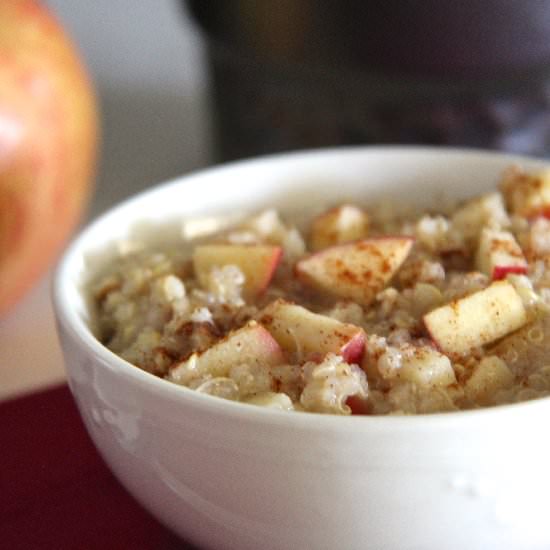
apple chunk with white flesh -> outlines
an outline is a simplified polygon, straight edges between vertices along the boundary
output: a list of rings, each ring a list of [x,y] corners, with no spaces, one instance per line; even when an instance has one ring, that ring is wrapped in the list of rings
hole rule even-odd
[[[535,173],[526,173],[517,169],[510,169],[501,182],[501,189],[509,209],[514,214],[528,218],[534,218],[538,216],[550,217],[550,170],[546,170]]]
[[[369,305],[374,299],[377,293],[383,289],[400,267],[408,255],[413,245],[413,238],[404,237],[384,237],[367,239],[347,244],[335,246],[316,253],[299,261],[296,265],[295,270],[296,276],[305,283],[321,292],[327,292],[339,297],[353,300],[365,306]]]
[[[503,279],[508,274],[523,274],[527,273],[528,264],[519,245],[514,237],[510,232],[484,228],[481,234],[476,259],[476,263],[477,269],[495,280]]]
[[[341,356],[347,363],[354,364],[360,363],[365,347],[366,335],[362,328],[351,324],[341,322],[328,316],[314,313],[301,306],[280,299],[271,303],[260,313],[259,322],[263,324],[283,349],[299,354],[303,358],[317,354],[325,355],[330,352]]]
[[[452,356],[459,356],[467,354],[472,349],[492,342],[514,331],[524,325],[527,321],[527,316],[523,302],[512,284],[506,281],[496,281],[486,288],[438,308],[423,316],[424,323],[430,335],[440,350]]]
[[[333,208],[317,216],[313,221],[310,228],[310,245],[312,250],[317,251],[331,246],[365,238],[367,236],[369,228],[369,219],[368,214],[358,207],[351,205],[341,205],[341,206]]]
[[[195,248],[193,255],[193,264],[196,277],[201,285],[206,286],[211,270],[216,267],[222,267],[226,265],[236,265],[246,277],[243,288],[245,296],[250,299],[262,293],[268,286],[282,257],[282,250],[281,246],[259,245],[247,245],[214,244],[210,245],[200,245]]]
[[[214,378],[227,376],[231,368],[242,364],[268,366],[280,365],[286,361],[280,346],[270,333],[261,325],[254,321],[250,321],[247,325],[232,332],[206,350],[200,353],[194,353],[171,370],[169,376],[171,381],[181,384],[187,384],[191,381],[207,374]]]
[[[476,240],[483,227],[489,225],[503,228],[510,226],[510,220],[506,211],[502,195],[497,192],[493,192],[471,200],[459,208],[452,216],[452,224],[468,240]]]

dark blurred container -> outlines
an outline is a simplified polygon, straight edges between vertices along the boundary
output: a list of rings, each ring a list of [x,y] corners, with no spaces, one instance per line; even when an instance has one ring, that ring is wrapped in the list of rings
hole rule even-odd
[[[490,148],[543,156],[550,154],[550,0],[188,0],[190,10],[208,38],[220,157],[228,159],[282,150],[342,144],[391,143],[449,144]]]

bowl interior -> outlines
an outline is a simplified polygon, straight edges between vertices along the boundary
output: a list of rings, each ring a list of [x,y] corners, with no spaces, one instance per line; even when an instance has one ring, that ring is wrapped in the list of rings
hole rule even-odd
[[[106,213],[89,226],[70,246],[59,266],[54,283],[54,302],[59,320],[96,352],[109,353],[93,336],[93,321],[85,290],[89,280],[123,249],[139,243],[178,241],[186,222],[200,218],[212,219],[222,216],[231,220],[242,214],[275,207],[298,222],[318,206],[348,201],[375,202],[387,198],[399,206],[405,204],[435,206],[443,199],[461,199],[494,189],[502,170],[514,162],[530,169],[543,167],[542,161],[499,154],[474,151],[430,148],[399,147],[379,148],[371,147],[334,149],[272,156],[220,166],[168,182],[130,199]]]

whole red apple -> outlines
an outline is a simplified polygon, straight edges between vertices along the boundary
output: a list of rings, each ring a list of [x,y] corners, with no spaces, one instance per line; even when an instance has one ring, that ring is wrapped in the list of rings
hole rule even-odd
[[[0,314],[14,304],[47,268],[55,258],[78,221],[91,189],[94,171],[98,138],[98,117],[93,87],[74,47],[62,28],[45,7],[35,0],[0,0]]]

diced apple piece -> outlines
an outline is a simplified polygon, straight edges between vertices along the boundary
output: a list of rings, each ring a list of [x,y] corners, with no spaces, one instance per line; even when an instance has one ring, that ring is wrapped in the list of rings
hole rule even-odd
[[[498,192],[494,192],[469,201],[455,212],[452,217],[452,224],[467,240],[475,240],[484,226],[504,228],[510,226],[510,221],[506,211],[502,195]]]
[[[476,259],[476,263],[477,269],[495,280],[503,279],[508,274],[524,274],[527,272],[528,264],[519,245],[514,237],[510,232],[484,228],[481,233]]]
[[[363,240],[352,243],[335,246],[316,253],[298,262],[295,269],[297,277],[305,283],[322,292],[328,292],[336,296],[353,300],[365,306],[369,305],[375,297],[386,285],[402,264],[408,255],[413,245],[413,239],[409,237],[384,237]]]
[[[447,386],[456,382],[456,377],[451,363],[448,357],[429,346],[416,346],[408,345],[402,352],[401,368],[396,372],[399,379],[415,383],[420,386],[426,387],[439,386]]]
[[[507,172],[504,177],[501,186],[508,208],[514,214],[528,218],[532,218],[540,216],[550,217],[550,170],[546,170],[535,173],[526,173],[518,169],[512,169]]]
[[[207,374],[214,378],[227,376],[231,368],[242,364],[266,366],[273,366],[283,364],[285,360],[281,347],[269,332],[261,325],[254,321],[250,321],[247,325],[231,333],[203,352],[199,353],[193,353],[190,357],[171,369],[168,377],[171,381],[186,385],[192,380],[199,378]]]
[[[523,326],[527,321],[527,315],[522,300],[512,284],[506,281],[498,281],[492,283],[489,287],[447,304],[432,311],[423,317],[425,325],[432,338],[440,350],[445,353],[454,356],[465,355],[473,348],[487,344]]]
[[[495,356],[489,356],[484,358],[475,366],[471,375],[465,385],[465,391],[466,397],[473,401],[482,405],[487,405],[491,403],[495,394],[498,390],[510,388],[514,383],[514,375],[503,360]]]
[[[331,209],[321,214],[314,219],[311,225],[310,232],[310,246],[312,250],[317,251],[332,246],[365,238],[367,236],[369,227],[369,218],[366,212],[356,206],[348,205],[343,205]]]
[[[279,299],[267,306],[261,313],[259,320],[268,330],[283,349],[296,353],[304,359],[308,356],[319,354],[323,356],[330,352],[341,356],[347,363],[354,364],[360,363],[364,352],[366,336],[362,328],[346,323],[341,322],[326,316],[314,313],[301,306]]]
[[[282,257],[282,248],[278,246],[262,245],[241,245],[214,244],[210,245],[200,245],[195,248],[193,255],[193,263],[196,276],[201,285],[206,286],[211,270],[215,267],[222,267],[226,265],[236,265],[245,276],[245,280],[243,289],[246,297],[250,299],[262,293],[268,286]]]

